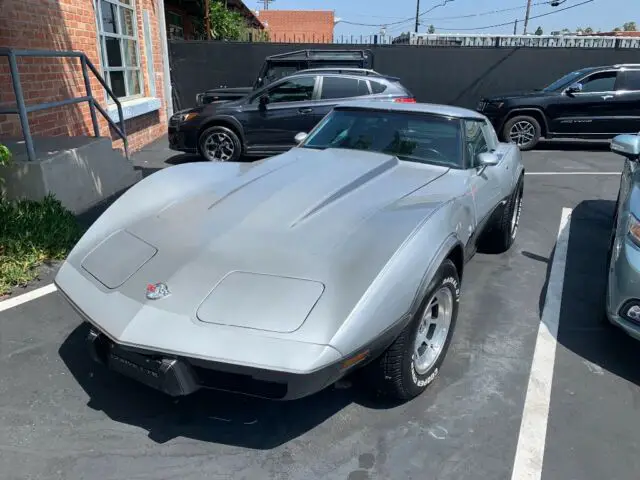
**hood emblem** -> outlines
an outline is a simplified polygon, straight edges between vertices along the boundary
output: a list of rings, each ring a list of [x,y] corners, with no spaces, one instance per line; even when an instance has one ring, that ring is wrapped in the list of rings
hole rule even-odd
[[[166,284],[162,283],[157,283],[155,284],[148,284],[146,288],[146,298],[151,300],[155,300],[163,298],[169,295],[170,292]]]

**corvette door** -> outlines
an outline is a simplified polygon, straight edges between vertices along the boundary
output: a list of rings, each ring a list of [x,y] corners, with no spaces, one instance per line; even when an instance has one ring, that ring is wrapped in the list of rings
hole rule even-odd
[[[482,228],[498,204],[509,192],[502,187],[509,184],[508,180],[512,173],[506,170],[511,167],[506,162],[500,161],[497,165],[483,167],[479,164],[478,157],[480,153],[493,151],[495,147],[496,136],[491,134],[491,126],[481,120],[464,120],[465,142],[468,161],[467,167],[470,174],[469,187],[475,208],[477,227]]]

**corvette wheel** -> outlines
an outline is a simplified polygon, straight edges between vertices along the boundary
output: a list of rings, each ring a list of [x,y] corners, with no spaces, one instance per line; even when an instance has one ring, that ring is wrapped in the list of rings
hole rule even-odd
[[[507,201],[495,222],[486,233],[482,240],[483,246],[482,250],[488,253],[503,253],[509,250],[513,244],[516,238],[521,215],[523,198],[523,179],[521,177],[514,191]]]
[[[237,161],[240,156],[242,148],[241,143],[237,135],[231,129],[221,126],[214,126],[205,130],[201,135],[198,143],[200,152],[203,157],[210,161],[217,162],[230,162]]]
[[[459,278],[455,265],[447,259],[442,264],[431,282],[416,314],[394,342],[381,357],[379,363],[375,364],[383,393],[400,400],[408,400],[419,395],[435,380],[450,345],[456,322],[460,297]]]

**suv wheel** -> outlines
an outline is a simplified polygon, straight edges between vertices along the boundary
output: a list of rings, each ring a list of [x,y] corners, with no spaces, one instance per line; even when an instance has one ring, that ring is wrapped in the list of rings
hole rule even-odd
[[[512,118],[507,121],[503,129],[503,136],[505,141],[517,144],[522,151],[530,150],[536,146],[540,139],[541,135],[541,127],[538,121],[530,116],[520,115]]]
[[[209,161],[222,162],[235,162],[240,158],[242,151],[242,145],[240,140],[236,134],[231,129],[221,126],[213,126],[205,130],[200,136],[198,143],[200,154]]]

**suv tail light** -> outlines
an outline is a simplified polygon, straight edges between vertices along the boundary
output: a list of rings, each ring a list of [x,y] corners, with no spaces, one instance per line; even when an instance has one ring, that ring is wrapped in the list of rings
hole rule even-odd
[[[415,98],[411,97],[401,97],[399,98],[395,98],[394,101],[396,103],[417,103]]]

